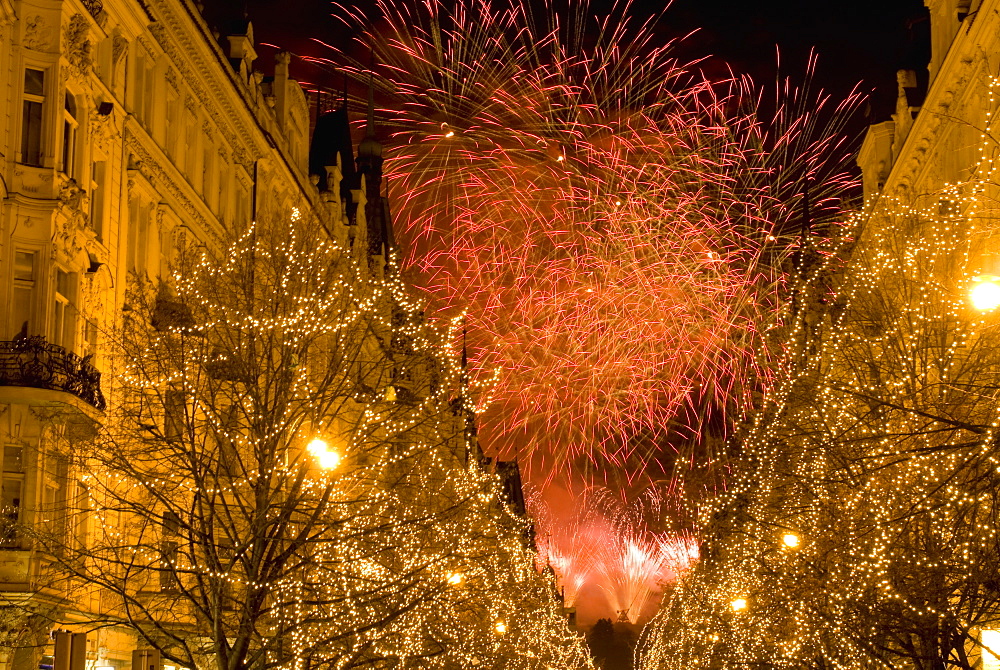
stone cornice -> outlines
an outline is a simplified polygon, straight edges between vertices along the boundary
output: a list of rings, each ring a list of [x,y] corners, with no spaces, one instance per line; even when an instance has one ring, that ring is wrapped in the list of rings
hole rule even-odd
[[[900,186],[912,187],[917,185],[928,169],[928,162],[939,139],[942,116],[955,106],[954,101],[964,99],[965,90],[978,67],[983,64],[984,54],[981,45],[984,39],[996,40],[997,23],[995,14],[979,12],[970,25],[963,23],[928,91],[926,98],[894,163],[886,184],[887,193]]]

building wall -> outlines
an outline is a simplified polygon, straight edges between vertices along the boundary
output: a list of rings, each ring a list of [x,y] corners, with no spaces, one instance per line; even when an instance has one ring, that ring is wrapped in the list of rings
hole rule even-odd
[[[362,181],[342,200],[337,165],[329,172],[336,187],[320,193],[309,176],[309,109],[302,88],[288,76],[289,56],[279,53],[273,79],[255,72],[252,26],[238,23],[233,34],[216,40],[191,1],[179,0],[0,0],[0,193],[0,434],[3,514],[26,524],[46,522],[46,510],[73,493],[73,444],[90,437],[101,418],[101,402],[55,381],[35,379],[25,386],[27,361],[49,369],[68,366],[93,388],[93,371],[102,371],[102,394],[113,403],[113,380],[103,340],[127,306],[127,289],[136,279],[164,277],[180,242],[196,240],[210,245],[226,230],[260,217],[289,217],[293,206],[320,218],[330,235],[366,250],[365,187]],[[0,668],[35,668],[43,654],[52,654],[49,633],[55,627],[74,629],[74,622],[102,609],[98,592],[68,606],[47,579],[43,559],[24,537],[9,532],[0,539],[0,598],[28,605],[28,609],[0,606]],[[121,629],[106,628],[88,638],[88,660],[127,669],[136,639]]]

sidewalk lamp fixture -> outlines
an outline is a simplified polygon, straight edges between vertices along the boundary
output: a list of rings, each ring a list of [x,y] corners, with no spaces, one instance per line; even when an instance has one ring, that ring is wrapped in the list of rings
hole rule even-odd
[[[796,533],[789,532],[782,535],[782,542],[785,547],[791,549],[795,549],[799,547],[801,543],[801,539]]]
[[[507,626],[505,622],[499,619],[495,624],[494,628],[497,634],[503,634],[507,632]]]
[[[748,605],[747,599],[743,597],[739,597],[733,600],[732,600],[730,604],[733,612],[741,612],[747,609]]]

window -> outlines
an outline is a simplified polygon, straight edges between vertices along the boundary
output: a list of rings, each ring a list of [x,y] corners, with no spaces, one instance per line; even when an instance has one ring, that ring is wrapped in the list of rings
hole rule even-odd
[[[179,555],[179,544],[178,540],[181,530],[181,517],[175,511],[167,510],[162,513],[161,524],[161,541],[160,545],[161,555],[161,569],[159,573],[159,585],[162,590],[170,591],[175,589],[177,585],[177,567]]]
[[[75,314],[75,309],[72,304],[72,299],[75,280],[75,276],[57,268],[55,280],[53,324],[51,338],[52,343],[67,349],[72,349],[74,345],[76,321]]]
[[[132,99],[133,103],[133,110],[139,120],[147,130],[151,128],[153,105],[153,90],[155,83],[152,65],[148,63],[148,59],[140,50],[135,59],[134,74],[133,78],[134,86]]]
[[[163,513],[162,518],[163,532],[165,536],[175,536],[179,534],[181,522],[180,516],[175,511],[168,510]]]
[[[75,100],[71,94],[67,92],[65,98],[63,118],[62,155],[62,170],[67,177],[75,178],[76,174],[78,125]]]
[[[98,345],[98,326],[95,320],[89,319],[85,322],[84,329],[84,346],[83,355],[92,355],[96,357]]]
[[[3,448],[3,468],[2,485],[0,485],[0,547],[7,548],[17,547],[17,536],[16,525],[20,517],[23,482],[24,478],[23,469],[23,447],[6,444]]]
[[[45,72],[41,70],[26,68],[24,78],[24,90],[22,110],[21,149],[21,161],[26,164],[36,166],[42,166],[42,130],[43,120]]]
[[[177,572],[179,553],[179,545],[176,540],[161,540],[161,569],[159,573],[159,584],[162,591],[174,591],[178,585]]]
[[[107,162],[103,160],[97,160],[92,165],[91,172],[90,197],[90,224],[99,242],[103,240],[107,174],[106,169]]]
[[[172,86],[168,86],[166,97],[165,124],[165,145],[164,149],[169,157],[176,162],[177,158],[177,144],[179,131],[179,127],[182,121],[182,117],[180,114],[180,101],[178,93]]]
[[[197,117],[190,113],[184,114],[187,119],[186,134],[184,146],[185,151],[184,164],[184,169],[192,186],[197,189],[200,189],[200,182],[195,177],[201,178],[201,174],[198,170],[198,137],[199,137]]]
[[[183,391],[171,389],[164,393],[164,427],[163,432],[166,439],[172,441],[181,441],[185,435],[186,417],[186,410],[185,395]]]
[[[148,207],[144,206],[138,198],[133,197],[130,201],[129,214],[127,266],[128,271],[142,275],[146,269],[146,255],[148,231]]]
[[[203,142],[203,159],[201,167],[202,173],[201,186],[202,184],[202,193],[206,203],[210,208],[215,209],[214,196],[212,185],[214,149],[206,136]]]
[[[13,277],[13,301],[11,313],[11,320],[8,330],[11,337],[21,334],[25,335],[34,334],[36,326],[34,313],[36,300],[36,266],[37,254],[32,251],[15,250]]]
[[[230,170],[228,165],[220,159],[220,166],[218,172],[218,194],[217,213],[220,219],[225,222],[228,221],[230,209],[229,204]]]

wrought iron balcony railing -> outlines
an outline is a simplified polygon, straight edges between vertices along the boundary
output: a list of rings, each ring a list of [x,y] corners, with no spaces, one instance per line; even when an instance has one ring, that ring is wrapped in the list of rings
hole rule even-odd
[[[90,362],[90,355],[82,358],[60,346],[47,342],[43,336],[19,336],[10,341],[0,341],[0,386],[17,386],[62,391],[73,395],[102,412],[107,406],[100,387],[101,374]]]

